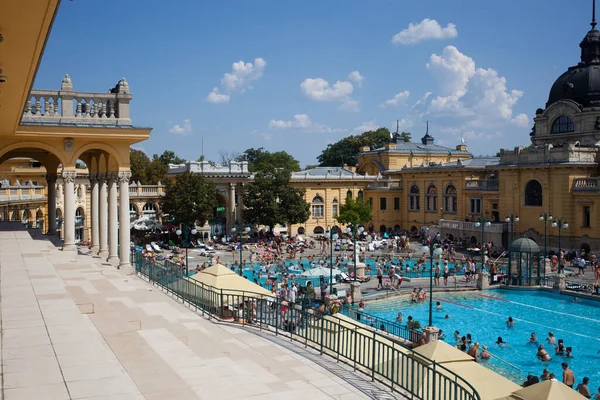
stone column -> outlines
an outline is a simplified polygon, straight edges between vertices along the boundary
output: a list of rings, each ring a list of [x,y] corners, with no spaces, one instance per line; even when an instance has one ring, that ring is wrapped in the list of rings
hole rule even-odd
[[[62,230],[64,234],[63,251],[76,251],[75,238],[75,204],[74,181],[77,175],[77,172],[73,170],[63,170],[62,174],[64,185],[64,204],[63,223]]]
[[[99,189],[98,207],[99,213],[99,248],[98,255],[105,260],[108,258],[108,227],[107,220],[108,222],[107,201],[107,173],[101,173],[97,174]]]
[[[129,181],[131,177],[131,171],[121,171],[118,173],[119,189],[119,204],[120,208],[119,213],[119,228],[120,260],[118,268],[127,274],[130,274],[134,272],[130,263],[130,226],[129,203]]]
[[[114,263],[118,262],[118,233],[117,202],[117,187],[118,173],[114,172],[108,173],[108,249],[109,253],[107,261]]]
[[[361,283],[358,281],[352,281],[350,284],[350,291],[352,299],[354,303],[359,303],[362,299],[361,287]]]
[[[240,185],[240,189],[238,193],[238,201],[236,209],[236,213],[237,219],[242,225],[243,221],[243,199],[244,185],[242,182]]]
[[[90,218],[91,226],[91,236],[92,246],[91,251],[93,255],[98,254],[99,250],[99,209],[98,211],[99,203],[99,185],[98,178],[97,174],[90,174],[89,178],[90,180],[91,192],[90,196],[91,204],[90,206],[91,210]]]
[[[230,204],[229,205],[229,215],[228,222],[229,228],[235,225],[235,222],[237,217],[235,211],[235,199],[236,187],[236,183],[230,183],[229,200]],[[230,228],[228,233],[227,231],[228,234],[230,232]]]
[[[423,332],[425,336],[425,340],[427,344],[433,341],[437,341],[439,337],[439,330],[437,327],[431,326],[427,326],[423,328]]]
[[[558,274],[554,276],[553,292],[559,293],[567,288],[566,287],[566,276],[563,274]]]
[[[47,200],[48,210],[47,215],[48,221],[47,230],[47,234],[52,235],[56,234],[56,195],[57,197],[56,188],[57,174],[47,174],[45,178],[47,182]]]
[[[476,285],[478,290],[484,290],[489,289],[489,275],[486,270],[478,273],[477,281]]]

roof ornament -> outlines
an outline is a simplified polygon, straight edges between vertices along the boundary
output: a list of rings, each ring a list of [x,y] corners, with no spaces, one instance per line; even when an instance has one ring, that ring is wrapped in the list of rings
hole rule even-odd
[[[597,25],[595,15],[596,17],[596,0],[593,0],[592,18],[592,21],[590,25],[592,26],[592,30],[594,30],[596,26]]]

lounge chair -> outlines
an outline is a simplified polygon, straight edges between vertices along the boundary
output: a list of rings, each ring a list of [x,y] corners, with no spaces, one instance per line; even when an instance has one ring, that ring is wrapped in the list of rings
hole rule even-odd
[[[151,245],[149,244],[146,245],[146,250],[149,252],[154,252],[154,251]]]
[[[160,253],[162,252],[162,250],[155,242],[151,242],[151,245],[155,252]]]
[[[342,273],[340,274],[341,278],[341,282],[345,283],[349,283],[354,281],[354,278],[349,277],[346,273]],[[370,277],[358,277],[357,276],[356,281],[363,283],[365,283],[370,281]]]

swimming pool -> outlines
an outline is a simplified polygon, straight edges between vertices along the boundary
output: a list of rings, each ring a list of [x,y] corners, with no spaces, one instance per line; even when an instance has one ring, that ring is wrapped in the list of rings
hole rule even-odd
[[[590,378],[590,390],[594,391],[600,384],[600,353],[600,302],[585,299],[580,303],[573,303],[572,297],[539,291],[491,290],[481,293],[454,293],[434,294],[433,324],[442,330],[446,337],[445,341],[454,345],[453,331],[458,330],[463,337],[468,333],[472,334],[473,341],[487,346],[492,353],[519,368],[519,371],[494,358],[488,361],[483,361],[488,367],[521,384],[530,373],[539,377],[545,367],[562,381],[562,370],[560,364],[566,361],[574,372],[577,384],[586,376]],[[429,303],[411,303],[404,298],[369,302],[364,312],[393,322],[400,310],[403,314],[404,321],[410,315],[424,326],[428,324],[428,315]],[[568,359],[555,355],[554,349],[545,340],[551,330],[557,339],[563,339],[566,347],[572,347],[574,358]],[[544,364],[536,358],[537,346],[527,342],[531,332],[535,332],[540,343],[544,344],[553,359]],[[509,347],[499,347],[496,342],[499,335],[508,343]],[[510,315],[517,322],[514,327],[508,328],[505,323]],[[435,310],[435,301],[440,301],[443,310]],[[446,313],[451,318],[445,319]]]

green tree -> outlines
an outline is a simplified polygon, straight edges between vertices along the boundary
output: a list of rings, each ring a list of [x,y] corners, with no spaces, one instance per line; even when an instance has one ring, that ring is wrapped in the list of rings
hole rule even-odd
[[[354,199],[348,196],[345,203],[340,206],[339,214],[335,219],[341,224],[363,224],[372,220],[371,205],[359,199]]]
[[[401,132],[399,136],[403,139],[404,142],[409,143],[411,142],[412,137],[410,132]]]
[[[147,185],[149,181],[148,178],[148,173],[149,167],[151,162],[149,158],[143,151],[131,148],[130,149],[130,169],[132,174],[131,179],[132,182],[139,182],[144,185]]]
[[[169,180],[166,182],[165,195],[162,200],[161,209],[164,214],[168,214],[171,217],[174,224],[190,224],[196,222],[200,225],[204,225],[208,219],[212,217],[218,204],[217,199],[215,186],[211,183],[207,181],[200,175],[187,172],[177,176],[176,180]]]
[[[357,156],[362,146],[369,146],[372,148],[377,148],[381,147],[390,141],[390,131],[386,128],[380,128],[374,131],[369,131],[365,132],[360,135],[351,135],[335,143],[328,145],[317,158],[319,162],[319,166],[341,166],[346,165],[355,166],[357,162]]]
[[[272,166],[256,172],[253,183],[247,184],[243,194],[245,208],[244,213],[244,220],[253,224],[263,224],[272,229],[276,224],[285,224],[283,225],[302,223],[308,219],[310,206],[304,199],[305,190],[292,187],[289,182],[291,175],[290,171]]]
[[[314,169],[320,166],[317,164],[309,164],[311,165],[306,165],[304,168],[304,170],[309,170]]]
[[[159,158],[157,155],[154,155],[152,161],[150,161],[147,172],[148,183],[153,185],[158,183],[159,181],[164,183],[167,176],[168,168]]]
[[[240,161],[244,160],[248,162],[248,167],[251,172],[256,172],[265,170],[272,166],[294,172],[299,171],[300,167],[299,161],[297,160],[291,155],[285,151],[280,151],[272,153],[261,148],[250,148],[244,151],[236,160]]]
[[[185,160],[177,156],[173,151],[169,150],[165,150],[160,156],[156,155],[154,156],[159,158],[159,159],[164,165],[168,167],[169,164],[180,164],[185,163]]]

